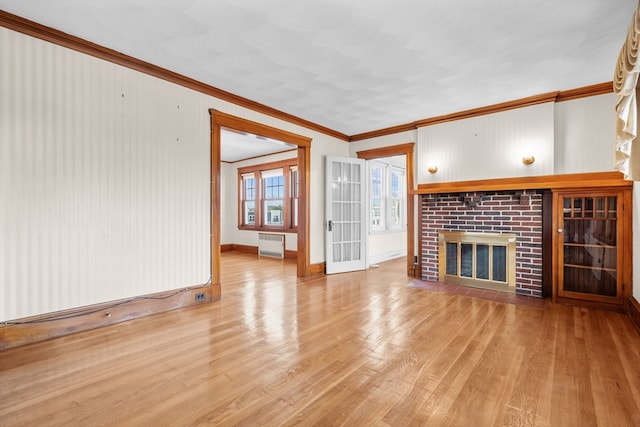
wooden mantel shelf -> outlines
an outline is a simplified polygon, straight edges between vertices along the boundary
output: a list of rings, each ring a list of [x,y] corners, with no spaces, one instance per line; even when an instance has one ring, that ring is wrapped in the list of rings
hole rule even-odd
[[[500,191],[538,189],[559,189],[601,187],[633,187],[633,181],[625,180],[622,173],[616,171],[608,172],[552,175],[495,179],[470,181],[443,182],[418,184],[418,188],[409,192],[414,195],[488,191]]]

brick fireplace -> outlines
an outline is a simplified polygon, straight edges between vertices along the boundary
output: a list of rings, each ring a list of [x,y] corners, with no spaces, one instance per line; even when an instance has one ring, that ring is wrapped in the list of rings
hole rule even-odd
[[[437,281],[439,277],[438,241],[439,230],[505,233],[514,233],[516,237],[516,278],[515,293],[521,295],[542,297],[543,279],[542,259],[543,221],[542,205],[543,197],[541,190],[522,190],[520,191],[500,191],[423,194],[421,198],[420,223],[420,242],[422,251],[421,276],[423,280]]]

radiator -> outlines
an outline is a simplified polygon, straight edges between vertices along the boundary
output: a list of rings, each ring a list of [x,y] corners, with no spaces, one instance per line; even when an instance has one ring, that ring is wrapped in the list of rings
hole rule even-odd
[[[279,258],[284,258],[285,244],[285,234],[276,234],[258,233],[258,252],[259,256],[267,256]]]

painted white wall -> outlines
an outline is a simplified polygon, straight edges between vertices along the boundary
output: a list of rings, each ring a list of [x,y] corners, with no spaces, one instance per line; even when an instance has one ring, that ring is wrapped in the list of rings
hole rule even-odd
[[[405,229],[401,231],[393,231],[374,233],[370,233],[368,237],[368,250],[367,257],[369,265],[378,263],[397,258],[402,257],[407,255],[407,233]]]
[[[225,244],[240,243],[234,241],[233,231],[237,228],[238,223],[237,188],[237,167],[232,164],[221,162],[220,169],[220,185],[221,189],[220,202],[220,243]]]
[[[0,321],[29,316],[205,283],[210,277],[210,124],[209,107],[217,110],[312,138],[310,216],[311,263],[324,261],[323,200],[324,176],[321,167],[324,154],[348,155],[348,144],[326,135],[255,112],[219,99],[101,60],[0,27],[0,207]]]
[[[550,102],[528,107],[424,127],[418,129],[417,168],[418,183],[445,182],[553,174],[554,160],[554,103]],[[535,163],[527,166],[522,163],[523,155],[535,155]],[[429,164],[435,164],[438,168],[437,173],[431,174],[426,170]]]
[[[554,169],[556,174],[610,171],[614,169],[615,147],[615,106],[616,98],[613,93],[556,103],[554,120],[555,126],[555,153],[554,157],[555,165]]]

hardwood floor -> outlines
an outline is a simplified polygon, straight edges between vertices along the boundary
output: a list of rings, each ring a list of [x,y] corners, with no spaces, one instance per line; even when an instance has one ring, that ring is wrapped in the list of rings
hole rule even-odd
[[[404,260],[380,264],[380,268],[301,281],[295,278],[296,264],[237,253],[223,254],[222,300],[0,352],[0,426],[189,426],[193,425],[504,426],[640,426],[640,335],[624,314],[545,303],[535,305],[521,299],[504,302],[421,286],[405,276]]]

